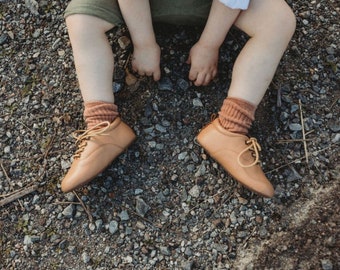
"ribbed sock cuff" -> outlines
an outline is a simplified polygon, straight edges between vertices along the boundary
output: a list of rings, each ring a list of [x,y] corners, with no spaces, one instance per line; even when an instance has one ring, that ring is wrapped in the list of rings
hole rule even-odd
[[[221,125],[226,129],[231,132],[246,135],[251,125],[255,118],[256,106],[244,100],[236,98],[229,97],[224,100],[223,104],[219,113],[219,120]]]
[[[119,114],[118,112],[118,108],[115,104],[101,101],[94,101],[92,102],[88,102],[84,103],[84,118],[87,126],[87,130],[98,124],[102,122],[107,121],[111,123],[114,121]]]

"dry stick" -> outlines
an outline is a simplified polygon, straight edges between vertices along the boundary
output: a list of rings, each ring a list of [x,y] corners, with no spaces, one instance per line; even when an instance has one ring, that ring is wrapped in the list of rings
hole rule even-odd
[[[265,174],[271,173],[280,169],[288,166],[297,162],[298,161],[300,161],[304,158],[300,158],[296,159],[288,163],[282,165],[272,170],[265,172]],[[319,153],[327,150],[333,146],[338,144],[340,143],[333,143],[328,146],[322,149],[312,152],[313,155],[315,155]]]
[[[15,191],[10,195],[6,198],[0,201],[0,207],[5,205],[26,195],[35,191],[38,187],[39,186],[35,184],[35,185],[30,186],[19,191]],[[46,170],[47,162],[44,162],[43,170],[41,174],[34,180],[34,182],[38,182],[42,179],[45,174]],[[44,155],[45,161],[50,149],[51,149],[51,145],[53,140],[53,137],[49,145],[49,146]],[[6,176],[7,180],[10,180],[2,164],[2,163],[0,164]],[[5,197],[8,195],[1,195],[0,197]],[[11,183],[10,186],[12,187]],[[19,203],[21,204],[20,200]]]
[[[144,217],[133,210],[129,207],[126,207],[126,209],[134,215],[140,218],[154,227],[154,228],[158,229],[162,228],[161,227],[150,220]]]
[[[74,191],[73,192],[77,198],[87,214],[89,219],[90,223],[93,223],[93,218],[90,212],[87,207],[84,203],[79,197],[77,193]]]
[[[301,139],[281,139],[283,140],[279,140],[276,142],[280,144],[284,143],[288,143],[299,142],[307,141],[311,141],[314,139],[305,139],[307,140]]]
[[[11,202],[20,198],[37,190],[38,186],[39,185],[33,185],[19,191],[8,197],[0,201],[0,207],[1,207]]]
[[[305,155],[307,165],[308,167],[309,161],[308,157],[309,153],[308,155],[307,145],[305,133],[304,122],[303,118],[302,107],[301,101],[299,98],[299,103],[300,115],[302,128],[303,142],[304,147]]]
[[[338,95],[332,103],[330,107],[332,110],[333,107],[338,101],[340,99],[340,95]]]
[[[2,169],[5,175],[6,179],[7,180],[9,185],[12,190],[13,190],[13,186],[12,185],[11,180],[8,175],[2,163],[0,163]]]

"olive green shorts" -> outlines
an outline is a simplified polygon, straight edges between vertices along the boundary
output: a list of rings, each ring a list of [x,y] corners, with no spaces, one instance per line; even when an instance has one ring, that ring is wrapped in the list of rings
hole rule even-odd
[[[208,17],[212,0],[150,0],[151,11],[152,17],[154,22],[160,22],[181,25],[189,25],[204,24]],[[65,17],[74,14],[84,14],[98,17],[115,25],[124,23],[117,0],[72,0],[69,4],[65,11]]]

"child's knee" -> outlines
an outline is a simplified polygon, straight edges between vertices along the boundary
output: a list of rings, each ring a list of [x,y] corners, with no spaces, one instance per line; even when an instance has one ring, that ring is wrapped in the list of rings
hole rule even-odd
[[[292,36],[294,34],[296,27],[296,17],[294,13],[291,8],[287,6],[286,10],[285,11],[285,21],[284,26],[286,29],[288,35]]]
[[[275,25],[278,31],[283,35],[290,39],[293,35],[295,31],[296,27],[296,18],[294,13],[290,7],[283,1],[284,3],[284,7],[277,10],[275,18],[276,18],[276,23],[272,24]]]
[[[108,22],[103,19],[93,16],[84,14],[73,14],[68,16],[67,16],[65,20],[67,28],[69,29],[69,31],[72,29],[77,31],[79,33],[89,33],[93,30],[99,32],[106,32],[113,28],[114,25]]]

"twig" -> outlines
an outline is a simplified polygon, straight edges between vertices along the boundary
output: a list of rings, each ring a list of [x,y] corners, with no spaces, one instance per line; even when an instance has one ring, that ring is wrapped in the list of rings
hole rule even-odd
[[[143,220],[151,225],[156,229],[161,229],[162,227],[162,225],[158,225],[153,222],[150,220],[144,217],[133,210],[129,207],[127,208],[133,215],[137,216]]]
[[[0,163],[0,165],[5,175],[6,179],[7,180],[9,185],[12,190],[13,190],[13,186],[11,182],[11,180],[8,175],[2,163]]]
[[[20,198],[37,190],[38,186],[39,185],[33,185],[16,192],[12,195],[0,201],[0,207],[1,207],[11,202]]]
[[[305,139],[307,140],[301,139],[281,139],[283,140],[279,140],[276,142],[280,144],[285,143],[301,142],[307,141],[311,141],[314,139]]]
[[[336,103],[337,103],[340,98],[340,96],[339,97],[338,95],[332,103],[330,107],[332,109]]]
[[[87,214],[89,219],[90,223],[93,223],[93,218],[90,212],[87,207],[84,203],[79,197],[77,193],[74,191],[73,192],[77,198]]]
[[[309,162],[308,155],[307,145],[305,133],[304,122],[303,118],[302,107],[301,100],[299,99],[300,116],[301,120],[302,131],[303,141],[304,148],[306,161],[308,167]]]
[[[304,157],[300,158],[299,158],[292,161],[288,163],[282,165],[272,170],[265,172],[265,174],[271,173],[280,169],[288,166],[297,162],[297,161],[301,161]],[[338,143],[333,143],[328,146],[322,149],[312,152],[311,154],[316,155],[319,153],[327,150],[335,145],[340,144]]]
[[[251,233],[245,240],[243,244],[243,248],[246,248],[248,244],[249,239],[256,233],[256,227],[254,227],[253,231]]]

